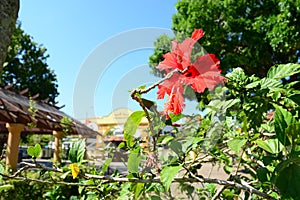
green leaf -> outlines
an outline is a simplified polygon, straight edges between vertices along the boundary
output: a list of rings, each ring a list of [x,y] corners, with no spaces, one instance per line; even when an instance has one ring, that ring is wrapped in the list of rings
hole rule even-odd
[[[279,81],[272,79],[268,78],[264,78],[262,79],[261,80],[261,89],[268,89],[272,91],[276,91],[277,90],[283,88],[282,82],[281,84]]]
[[[282,151],[284,147],[279,141],[278,139],[269,139],[264,141],[260,139],[256,140],[257,145],[261,148],[270,153],[275,154],[276,154]]]
[[[176,122],[184,117],[184,115],[182,114],[177,114],[177,115],[170,113],[169,116],[171,119],[172,123]]]
[[[127,146],[132,147],[133,147],[134,143],[134,136],[139,125],[142,119],[145,115],[144,111],[135,111],[130,115],[125,123],[124,128],[124,138],[127,144]]]
[[[246,85],[245,88],[247,89],[251,89],[257,87],[259,84],[260,86],[261,81],[259,80],[260,81],[256,81]]]
[[[295,74],[300,73],[300,64],[288,63],[290,64],[283,64],[272,66],[269,70],[267,74],[267,78],[276,79],[276,80],[291,76]]]
[[[289,112],[281,107],[277,106],[275,106],[276,110],[275,111],[274,118],[274,122],[275,132],[277,137],[281,143],[285,146],[290,144],[286,134],[286,128],[291,124],[296,122],[296,121],[290,112]]]
[[[3,166],[2,165],[1,163],[0,166],[0,173],[3,174],[5,170]],[[2,180],[2,176],[0,174],[0,182]]]
[[[102,166],[102,173],[104,174],[108,168],[111,162],[112,162],[112,158],[107,158],[109,159],[106,159]]]
[[[237,138],[233,139],[229,141],[227,142],[229,143],[227,143],[230,148],[236,153],[239,153],[240,149],[244,146],[247,141],[247,139],[242,139]]]
[[[286,134],[289,139],[290,142],[293,146],[294,148],[294,145],[299,144],[300,138],[300,123],[293,123],[295,124],[290,124],[286,129]]]
[[[172,142],[171,140],[170,147],[177,155],[181,155],[179,154],[183,153],[182,148],[182,144],[179,142],[175,140],[173,140]]]
[[[128,171],[132,173],[138,173],[138,169],[141,159],[141,158],[138,153],[132,152],[131,152],[128,157],[128,164],[127,162]]]
[[[169,143],[170,141],[174,139],[174,137],[172,136],[166,136],[162,141],[161,143],[164,145]]]
[[[14,188],[14,186],[9,184],[5,184],[7,185],[1,185],[0,188],[0,192],[4,190],[9,190]]]
[[[257,174],[257,176],[258,180],[263,182],[270,181],[269,169],[268,171],[268,169],[264,167],[261,167],[256,170]]]
[[[163,168],[160,174],[160,178],[162,183],[167,191],[168,190],[169,190],[171,184],[174,178],[182,168],[182,166],[178,165],[180,166],[168,166]]]
[[[294,163],[290,163],[289,165],[280,171],[276,179],[275,184],[279,190],[282,198],[280,199],[299,199],[300,195],[300,189],[299,191],[300,185],[300,168],[299,164]]]
[[[65,179],[71,172],[72,171],[68,171],[66,172],[60,176],[61,179]]]
[[[214,194],[216,189],[216,185],[212,183],[207,184],[205,186],[206,188],[213,197]]]
[[[122,142],[118,145],[118,149],[122,149],[127,146],[124,144],[126,143]]]
[[[39,157],[42,150],[41,146],[39,145],[41,144],[37,144],[33,147],[34,146],[28,147],[27,151],[28,153],[28,154],[34,158],[35,158]]]
[[[152,196],[148,199],[151,200],[160,200],[162,199],[158,196]]]
[[[134,192],[134,199],[139,199],[139,198],[144,187],[144,183],[133,183],[131,187],[132,187],[132,189]]]
[[[296,94],[289,97],[289,99],[290,99],[298,105],[300,106],[300,94]]]
[[[78,163],[79,166],[82,163],[84,156],[86,148],[85,141],[84,139],[80,139],[78,140],[74,143],[73,144],[71,148],[70,149],[69,154],[69,158],[72,163]]]

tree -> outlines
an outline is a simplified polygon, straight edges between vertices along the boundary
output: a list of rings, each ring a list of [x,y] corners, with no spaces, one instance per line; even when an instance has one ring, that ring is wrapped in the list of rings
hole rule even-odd
[[[19,7],[19,0],[1,0],[0,9],[0,39],[1,37],[0,44],[0,74],[2,73],[3,65],[7,55],[7,49],[9,45],[11,37],[12,34],[15,27],[15,24],[17,19]]]
[[[32,41],[32,37],[24,32],[21,28],[20,23],[17,23],[15,30],[14,30],[10,45],[8,49],[8,53],[5,65],[4,66],[2,76],[2,82],[7,85],[13,83],[13,90],[17,91],[21,91],[27,88],[29,89],[29,94],[32,95],[39,94],[39,99],[44,99],[49,98],[49,102],[54,103],[55,99],[58,95],[57,86],[58,88],[56,76],[52,70],[50,70],[46,62],[49,55],[46,54],[46,48],[43,47]]]
[[[275,64],[288,63],[297,63],[300,56],[300,1],[272,0],[263,1],[259,0],[244,1],[240,0],[236,1],[210,0],[181,0],[175,6],[178,12],[173,17],[173,25],[172,27],[176,34],[177,38],[182,35],[191,35],[194,29],[202,28],[206,34],[200,44],[209,52],[215,54],[221,59],[221,67],[224,73],[225,73],[236,67],[242,67],[248,75],[254,74],[260,77],[266,76],[268,69]],[[149,63],[151,68],[157,73],[155,68],[159,62],[168,41],[165,35],[156,40],[154,53],[150,58]]]

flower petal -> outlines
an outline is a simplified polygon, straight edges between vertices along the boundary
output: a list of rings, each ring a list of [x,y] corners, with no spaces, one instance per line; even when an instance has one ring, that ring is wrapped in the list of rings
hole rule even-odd
[[[183,109],[185,106],[184,102],[183,89],[182,85],[178,85],[172,88],[172,90],[171,95],[170,93],[169,100],[166,102],[165,107],[165,113],[168,114],[170,112],[174,114],[178,114],[182,113]]]
[[[202,29],[195,29],[193,33],[192,34],[191,38],[197,41],[198,40],[204,36],[204,33]]]

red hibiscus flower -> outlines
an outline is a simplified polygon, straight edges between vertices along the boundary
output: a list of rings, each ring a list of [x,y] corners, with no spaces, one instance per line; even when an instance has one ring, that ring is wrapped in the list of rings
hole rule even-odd
[[[203,92],[207,88],[212,89],[218,84],[224,81],[226,79],[220,75],[221,71],[219,68],[220,62],[218,58],[213,54],[208,54],[201,56],[197,57],[193,64],[191,61],[191,53],[193,48],[195,44],[199,39],[203,37],[204,33],[201,29],[196,29],[193,33],[191,38],[186,38],[181,44],[176,41],[172,41],[172,51],[164,55],[164,59],[157,67],[158,70],[168,73],[175,70],[179,70],[173,74],[171,78],[167,79],[161,84],[158,87],[158,99],[163,99],[166,93],[169,97],[169,98],[165,105],[165,112],[167,116],[169,112],[176,114],[180,114],[185,106],[183,94],[184,90],[184,85],[190,85],[195,91],[199,93]]]

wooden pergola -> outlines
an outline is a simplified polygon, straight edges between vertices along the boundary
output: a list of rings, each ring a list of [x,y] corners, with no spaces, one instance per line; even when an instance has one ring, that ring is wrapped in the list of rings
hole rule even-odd
[[[51,133],[54,135],[55,139],[54,161],[60,161],[59,152],[60,140],[65,129],[68,128],[71,134],[78,134],[83,137],[94,136],[99,134],[77,120],[71,117],[59,110],[60,108],[54,105],[50,105],[47,101],[40,101],[34,100],[34,97],[30,98],[23,95],[29,91],[25,90],[17,94],[17,93],[10,91],[6,88],[0,88],[0,129],[1,133],[9,132],[8,133],[6,155],[6,169],[10,168],[13,170],[17,170],[18,156],[18,152],[21,132],[32,132],[38,134],[47,134]],[[71,122],[66,123],[61,119],[67,117]],[[28,125],[33,123],[34,127],[28,126]]]

